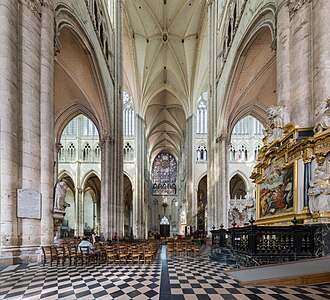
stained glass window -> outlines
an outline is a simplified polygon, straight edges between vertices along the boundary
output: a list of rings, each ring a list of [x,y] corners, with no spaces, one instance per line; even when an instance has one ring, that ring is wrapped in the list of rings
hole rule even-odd
[[[177,163],[173,155],[166,153],[159,153],[154,160],[152,170],[153,194],[156,195],[176,195],[176,187],[177,167]]]

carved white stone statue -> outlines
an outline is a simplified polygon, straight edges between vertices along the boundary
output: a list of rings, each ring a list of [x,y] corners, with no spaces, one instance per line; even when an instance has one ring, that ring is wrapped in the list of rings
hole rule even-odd
[[[66,182],[64,181],[66,180],[62,180],[58,182],[57,183],[55,189],[54,209],[55,210],[65,211],[66,207],[68,207],[71,205],[65,201],[67,190],[68,187]]]
[[[308,192],[309,198],[309,208],[311,213],[322,213],[330,211],[330,174],[326,172],[326,168],[322,166],[316,168],[314,177],[310,183],[310,187]]]
[[[268,122],[269,124],[267,130],[268,138],[269,138],[268,142],[270,142],[270,143],[283,135],[283,110],[284,106],[277,106],[271,105],[266,111],[268,118]]]

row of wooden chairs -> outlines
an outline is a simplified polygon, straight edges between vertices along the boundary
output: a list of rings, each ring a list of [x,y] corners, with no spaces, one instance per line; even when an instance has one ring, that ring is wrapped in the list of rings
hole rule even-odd
[[[79,246],[79,243],[75,241],[71,242],[67,241],[68,242],[63,242],[59,245],[44,246],[40,247],[42,248],[44,259],[43,264],[44,266],[48,260],[51,266],[55,261],[57,266],[62,263],[63,267],[67,259],[70,264],[81,262],[82,265],[85,261],[88,265],[91,261],[95,262],[96,260],[105,261],[108,263],[126,263],[131,262],[132,264],[136,263],[140,264],[140,262],[152,264],[154,260],[159,246],[157,242],[149,242],[123,243],[119,244],[115,243],[95,243],[95,249],[92,253],[88,246]],[[78,251],[78,247],[80,247],[80,251]]]
[[[167,254],[171,256],[171,255],[184,256],[199,256],[200,254],[200,246],[190,241],[175,241],[171,242],[167,242]]]
[[[132,243],[114,244],[110,244],[105,246],[106,260],[107,264],[114,263],[118,262],[119,264],[123,263],[127,263],[129,262],[133,264],[137,263],[138,264],[142,263],[147,264],[147,263],[151,264],[154,262],[159,246],[157,242],[151,242],[139,243],[141,242],[136,243]]]
[[[41,246],[44,258],[43,263],[44,266],[48,260],[51,266],[55,261],[57,266],[62,262],[63,267],[67,259],[72,266],[72,263],[76,263],[81,262],[81,264],[90,262],[90,260],[95,260],[97,256],[97,252],[93,253],[88,250],[90,250],[88,246],[80,246],[74,243],[69,243],[71,244],[66,244],[46,246]],[[78,251],[78,247],[80,248]]]

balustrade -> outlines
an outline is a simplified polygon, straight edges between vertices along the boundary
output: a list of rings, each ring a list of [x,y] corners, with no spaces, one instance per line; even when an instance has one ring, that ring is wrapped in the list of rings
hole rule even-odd
[[[253,219],[250,226],[237,228],[235,226],[227,230],[222,227],[217,230],[212,230],[212,252],[221,253],[221,249],[230,250],[238,261],[243,261],[243,265],[254,265],[288,261],[310,258],[326,255],[325,253],[327,246],[324,239],[320,243],[319,235],[325,236],[329,236],[329,227],[321,224],[311,225],[298,225],[295,219],[292,226],[255,226]]]

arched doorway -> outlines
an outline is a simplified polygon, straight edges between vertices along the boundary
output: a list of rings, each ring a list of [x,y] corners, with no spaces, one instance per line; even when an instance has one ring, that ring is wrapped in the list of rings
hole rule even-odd
[[[133,210],[133,195],[132,184],[130,180],[127,175],[124,174],[124,237],[127,238],[132,238],[133,232],[133,214],[132,216]]]
[[[101,193],[100,195],[101,187],[101,183],[99,179],[95,174],[91,174],[85,182],[83,193],[83,231],[85,236],[91,235],[93,231],[99,236],[100,224],[100,203]]]
[[[67,190],[65,198],[65,202],[66,202],[70,205],[65,208],[65,214],[63,222],[59,230],[58,237],[61,238],[73,237],[75,235],[76,223],[76,219],[75,192],[75,188],[74,183],[71,177],[67,174],[61,174],[63,175],[59,176],[59,181],[65,181],[65,182],[67,186]]]
[[[204,237],[206,234],[206,229],[207,223],[206,225],[207,215],[207,175],[204,175],[199,182],[198,186],[197,195],[197,206],[198,210],[197,211],[197,223],[195,233],[194,232],[195,237]]]
[[[67,193],[68,203],[73,204],[66,208],[66,213],[68,222],[64,222],[63,226],[68,225],[70,230],[74,227],[74,235],[81,236],[94,230],[99,232],[99,223],[100,189],[100,182],[99,177],[101,173],[101,151],[99,139],[99,132],[93,121],[84,115],[80,114],[68,122],[61,134],[58,155],[58,174],[71,174],[72,180]]]
[[[229,227],[236,226],[243,226],[247,220],[247,210],[245,201],[245,197],[247,193],[247,188],[245,182],[242,177],[238,173],[231,178],[230,183],[230,199],[228,215]]]

